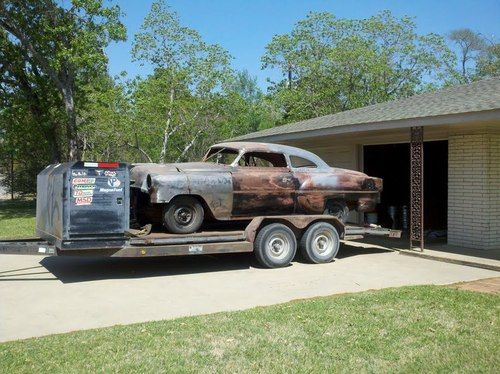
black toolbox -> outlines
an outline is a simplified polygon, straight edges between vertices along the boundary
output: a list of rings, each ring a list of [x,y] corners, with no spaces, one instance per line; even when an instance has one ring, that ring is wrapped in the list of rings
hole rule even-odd
[[[125,231],[129,229],[130,204],[129,189],[129,166],[123,163],[88,162],[78,161],[73,162],[50,165],[37,175],[37,185],[36,233],[40,237],[55,245],[59,250],[87,248],[120,248],[126,241]]]

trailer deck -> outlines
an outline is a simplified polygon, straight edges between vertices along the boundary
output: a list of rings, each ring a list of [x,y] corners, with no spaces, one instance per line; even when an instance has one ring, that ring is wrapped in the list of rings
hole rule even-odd
[[[188,235],[159,232],[152,232],[145,235],[133,236],[129,238],[121,248],[84,248],[60,251],[55,245],[39,238],[25,238],[0,241],[0,254],[13,254],[85,256],[134,257],[151,257],[208,254],[248,252],[253,252],[253,241],[247,238],[246,230],[213,230],[204,231]],[[379,227],[370,227],[347,225],[344,232],[343,240],[359,240],[368,235],[384,236],[397,238],[401,236],[401,230],[392,230]]]

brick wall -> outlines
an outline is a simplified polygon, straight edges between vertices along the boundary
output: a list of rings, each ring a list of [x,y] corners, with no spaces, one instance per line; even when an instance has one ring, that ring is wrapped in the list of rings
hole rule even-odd
[[[448,184],[448,243],[455,245],[480,249],[487,249],[500,248],[500,134],[453,135],[449,137]]]

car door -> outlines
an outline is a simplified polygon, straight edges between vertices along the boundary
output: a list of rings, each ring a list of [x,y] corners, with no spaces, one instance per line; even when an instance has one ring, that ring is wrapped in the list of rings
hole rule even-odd
[[[250,152],[242,155],[239,163],[235,166],[232,173],[233,185],[233,217],[253,217],[263,215],[277,215],[292,214],[294,211],[294,200],[295,186],[292,174],[286,163],[286,160],[283,154],[268,152]]]
[[[331,172],[322,170],[318,170],[318,166],[313,161],[303,157],[289,155],[290,164],[293,176],[296,181],[295,199],[296,203],[295,209],[297,213],[304,214],[323,214],[325,207],[325,202],[327,198],[332,192],[331,186],[332,178]]]

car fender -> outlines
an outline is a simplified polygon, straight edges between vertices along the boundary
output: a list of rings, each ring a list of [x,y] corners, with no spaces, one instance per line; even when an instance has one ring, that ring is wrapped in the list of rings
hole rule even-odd
[[[189,187],[189,194],[200,196],[204,201],[210,210],[215,219],[226,220],[231,218],[232,207],[233,203],[233,186],[232,177],[230,172],[204,172],[186,172],[185,175],[187,179]]]

